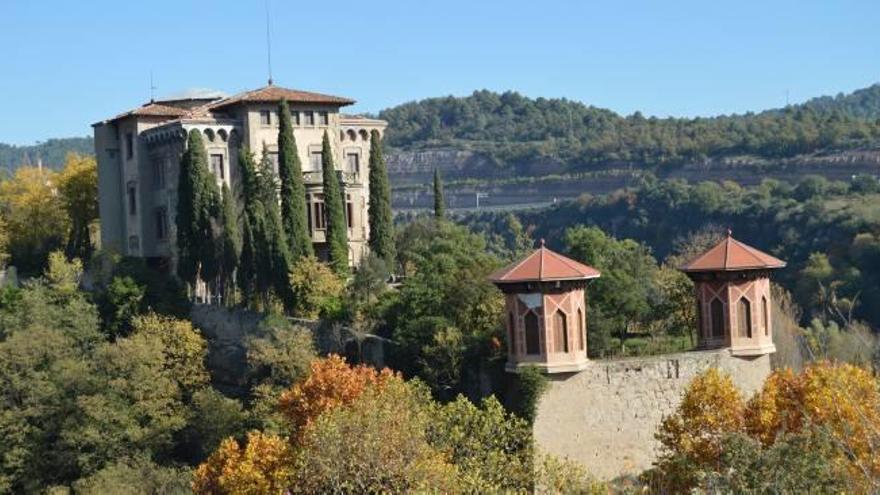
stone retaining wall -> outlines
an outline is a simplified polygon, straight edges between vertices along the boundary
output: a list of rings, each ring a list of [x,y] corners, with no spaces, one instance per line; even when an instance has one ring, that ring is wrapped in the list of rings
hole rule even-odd
[[[713,366],[729,373],[737,385],[747,396],[758,390],[771,370],[769,355],[746,358],[732,357],[728,349],[700,351],[632,359],[592,361],[587,369],[576,373],[549,375],[550,385],[541,399],[534,427],[535,440],[544,451],[579,462],[600,479],[612,479],[623,474],[636,474],[651,467],[659,445],[653,437],[663,417],[675,410],[686,387],[697,374]]]

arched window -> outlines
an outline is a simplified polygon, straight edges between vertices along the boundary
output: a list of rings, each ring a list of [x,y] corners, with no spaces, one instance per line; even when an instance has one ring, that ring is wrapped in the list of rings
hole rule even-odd
[[[350,128],[347,132],[348,139],[351,141],[356,141],[357,137],[357,135],[355,131],[351,129]]]
[[[768,304],[766,296],[762,296],[762,319],[764,330],[765,336],[769,336],[769,319]]]
[[[585,321],[583,311],[579,308],[577,312],[578,324],[578,349],[581,351],[585,350]]]
[[[525,327],[526,353],[532,355],[540,354],[538,316],[533,311],[529,311],[525,316]]]
[[[705,321],[703,315],[703,304],[701,300],[697,300],[696,305],[696,316],[698,333],[704,337],[709,337],[710,333],[705,327]]]
[[[723,303],[718,299],[716,298],[712,300],[710,305],[711,321],[711,337],[716,338],[720,338],[724,337],[724,320]]]
[[[554,348],[555,352],[561,352],[565,353],[569,352],[567,321],[567,316],[562,310],[558,310],[554,316]]]
[[[511,353],[515,355],[517,353],[516,342],[516,337],[515,318],[513,313],[509,313],[509,321],[508,325],[509,333],[509,346]]]
[[[743,297],[739,300],[737,307],[738,333],[740,337],[751,338],[752,336],[752,331],[751,312],[750,303],[747,298]]]

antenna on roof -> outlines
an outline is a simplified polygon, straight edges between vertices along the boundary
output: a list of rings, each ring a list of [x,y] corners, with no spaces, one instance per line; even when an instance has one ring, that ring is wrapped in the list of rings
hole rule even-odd
[[[150,103],[153,103],[155,100],[155,90],[156,88],[154,84],[153,77],[153,72],[151,68],[150,73]]]
[[[273,85],[272,72],[271,47],[270,15],[269,6],[269,0],[265,0],[266,22],[267,53],[268,77],[268,85]]]

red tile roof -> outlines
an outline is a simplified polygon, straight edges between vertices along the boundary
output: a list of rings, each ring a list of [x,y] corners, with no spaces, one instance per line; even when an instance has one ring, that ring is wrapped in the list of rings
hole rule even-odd
[[[680,268],[683,272],[730,271],[734,271],[781,268],[787,266],[785,262],[734,239],[728,231],[727,237],[719,243]]]
[[[158,103],[151,102],[143,105],[142,106],[121,114],[120,114],[108,120],[112,121],[131,116],[145,116],[168,117],[181,117],[188,114],[188,110]]]
[[[248,91],[222,99],[209,105],[210,108],[220,108],[235,104],[244,102],[265,103],[273,103],[285,99],[289,102],[296,103],[332,104],[333,105],[344,106],[354,104],[354,100],[347,98],[291,89],[270,85],[254,90]]]
[[[521,261],[512,264],[491,274],[489,279],[496,284],[537,281],[578,280],[594,279],[600,277],[600,272],[594,268],[568,258],[546,248],[542,240],[541,247]]]

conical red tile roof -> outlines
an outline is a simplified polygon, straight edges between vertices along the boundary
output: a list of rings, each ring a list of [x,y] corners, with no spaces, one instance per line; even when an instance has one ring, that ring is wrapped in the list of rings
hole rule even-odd
[[[719,243],[680,268],[683,272],[730,271],[734,271],[781,268],[787,266],[785,262],[734,239],[729,231],[727,237]]]
[[[524,259],[499,270],[490,275],[489,279],[496,284],[501,283],[531,282],[538,281],[582,280],[600,277],[600,272],[596,269],[568,258],[546,248],[542,240],[541,247]]]

